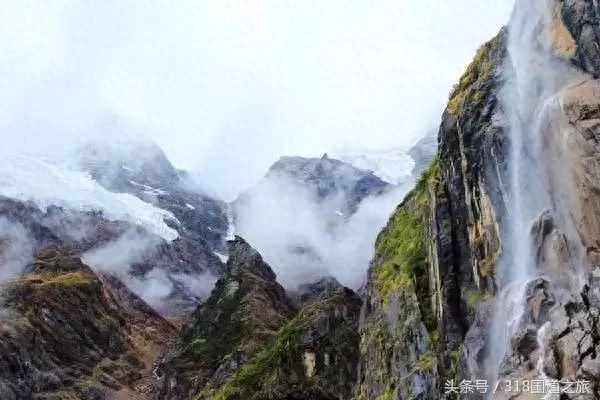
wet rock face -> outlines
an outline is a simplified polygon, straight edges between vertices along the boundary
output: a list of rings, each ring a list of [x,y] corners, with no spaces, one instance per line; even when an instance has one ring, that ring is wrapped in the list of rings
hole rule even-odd
[[[600,41],[600,26],[598,22],[600,18],[600,13],[597,3],[592,0],[564,0],[557,1],[560,11],[562,20],[572,37],[575,47],[570,55],[577,66],[596,77],[600,76],[600,50],[597,45]]]
[[[600,107],[597,102],[600,97],[600,82],[596,80],[585,80],[566,88],[561,92],[563,108],[565,117],[555,125],[549,132],[556,144],[552,153],[555,161],[563,163],[563,168],[554,170],[550,177],[557,183],[557,194],[571,214],[572,222],[576,235],[580,236],[584,247],[597,247],[600,230],[600,222],[591,216],[600,211],[600,203],[598,199],[599,186],[597,178],[600,174],[598,167],[598,156],[600,132],[598,128],[600,124]]]
[[[511,340],[511,345],[502,363],[500,373],[501,379],[519,380],[526,379],[540,379],[540,374],[546,375],[546,379],[561,382],[575,382],[579,380],[589,382],[589,393],[565,393],[562,398],[569,399],[595,399],[600,395],[597,390],[598,368],[597,352],[600,348],[600,337],[598,333],[598,322],[599,311],[597,307],[592,305],[589,287],[585,287],[581,293],[570,293],[563,288],[554,288],[552,282],[540,278],[531,282],[527,288],[525,311],[516,333]],[[524,393],[513,393],[511,398],[526,399],[528,394]]]
[[[541,273],[551,279],[554,285],[566,287],[570,287],[576,276],[576,267],[574,263],[576,259],[576,255],[572,250],[575,246],[568,242],[567,236],[563,232],[556,228],[553,218],[549,211],[545,211],[532,226],[531,233],[533,242],[532,246],[535,256],[534,261]]]
[[[505,129],[508,122],[498,100],[506,52],[506,33],[503,29],[497,37],[482,47],[452,93],[439,130],[438,175],[433,165],[425,175],[426,188],[417,188],[398,209],[378,239],[381,244],[393,242],[398,250],[418,234],[424,237],[425,265],[408,252],[376,252],[371,265],[361,325],[361,369],[358,399],[385,398],[444,398],[442,382],[447,379],[481,379],[486,376],[485,364],[489,354],[490,324],[498,282],[495,267],[502,253],[501,231],[507,218],[505,203],[509,197],[506,158],[509,144]],[[596,133],[600,95],[596,79],[600,70],[598,26],[598,5],[592,0],[555,0],[551,11],[554,52],[572,83],[559,93],[561,101],[548,108],[547,120],[543,121],[542,155],[543,173],[540,179],[552,192],[553,212],[540,215],[533,223],[531,234],[534,262],[539,265],[544,278],[532,281],[526,289],[525,308],[500,369],[501,375],[511,379],[533,379],[540,376],[540,366],[547,376],[557,379],[582,379],[595,371],[598,292],[597,267],[600,263],[598,191],[600,176]],[[390,229],[390,226],[407,226],[407,214],[419,221],[417,230]],[[433,350],[433,362],[422,363],[423,357]],[[580,272],[588,283],[582,291],[578,279]],[[432,366],[427,374],[419,373],[423,364]],[[463,394],[459,398],[480,399],[477,394]],[[407,262],[413,269],[404,269]]]

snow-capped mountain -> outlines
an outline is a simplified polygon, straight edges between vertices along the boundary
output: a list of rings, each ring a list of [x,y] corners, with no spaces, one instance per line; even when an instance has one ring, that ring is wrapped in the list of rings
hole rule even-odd
[[[401,149],[394,149],[379,151],[362,151],[340,152],[332,153],[332,157],[336,158],[353,166],[360,169],[372,171],[374,175],[386,182],[397,185],[406,181],[406,180],[424,170],[427,165],[431,162],[437,150],[437,136],[434,134],[428,134],[421,139],[411,148],[407,150]]]
[[[229,227],[229,209],[226,203],[207,196],[187,185],[185,173],[175,169],[158,146],[147,143],[120,143],[84,146],[67,158],[42,158],[15,154],[4,157],[0,169],[0,217],[11,230],[23,231],[30,251],[21,258],[30,259],[36,251],[49,244],[65,244],[97,272],[116,277],[156,309],[168,315],[177,315],[192,312],[199,300],[207,296],[217,275],[222,271],[223,265],[217,254],[223,251]]]

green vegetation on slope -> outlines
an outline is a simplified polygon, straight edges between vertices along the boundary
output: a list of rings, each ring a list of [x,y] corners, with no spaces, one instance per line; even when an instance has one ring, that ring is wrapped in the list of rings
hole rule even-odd
[[[341,378],[338,368],[347,369],[349,363],[357,363],[358,353],[358,315],[360,307],[360,299],[355,295],[342,292],[327,295],[310,303],[280,329],[268,346],[258,352],[219,388],[208,387],[199,395],[198,399],[222,400],[284,398],[292,392],[296,395],[303,395],[311,393],[319,393],[320,398],[337,398],[335,380]],[[328,354],[330,364],[322,365],[316,360],[316,376],[308,376],[302,359],[305,351],[313,352],[320,361],[324,354]],[[315,335],[315,323],[320,327],[323,320],[328,320],[326,335]],[[347,384],[347,391],[353,387],[354,372],[350,371]]]
[[[300,317],[296,317],[285,325],[278,333],[271,345],[256,354],[233,375],[212,397],[213,400],[226,400],[230,399],[235,395],[240,395],[243,393],[249,393],[260,392],[263,387],[263,380],[268,377],[273,370],[292,358],[299,358],[300,355],[296,337],[302,328]],[[203,399],[203,394],[199,397]]]
[[[21,283],[25,283],[33,285],[88,285],[94,283],[96,278],[91,271],[76,271],[62,274],[30,274],[25,276],[18,281]]]
[[[432,330],[435,325],[434,317],[428,305],[430,301],[427,250],[427,239],[430,222],[429,218],[432,193],[437,194],[441,187],[441,173],[439,160],[435,159],[430,166],[422,175],[416,186],[395,211],[387,225],[378,236],[375,248],[375,260],[382,263],[373,269],[373,280],[378,293],[383,301],[387,302],[393,294],[413,287],[423,307],[421,311],[428,329]]]
[[[479,48],[474,58],[461,78],[458,84],[451,93],[447,108],[452,115],[458,115],[462,104],[465,100],[474,105],[480,105],[481,101],[484,99],[485,95],[481,87],[488,79],[493,70],[494,65],[490,56],[490,52],[497,48],[501,43],[501,36],[499,35]]]

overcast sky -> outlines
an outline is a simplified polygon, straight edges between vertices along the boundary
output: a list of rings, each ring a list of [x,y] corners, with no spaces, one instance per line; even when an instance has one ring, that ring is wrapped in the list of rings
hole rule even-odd
[[[508,0],[327,0],[109,1],[105,0],[59,1],[0,0],[0,134],[4,141],[52,148],[75,136],[104,135],[105,121],[121,120],[159,142],[177,166],[193,170],[209,187],[227,198],[253,183],[282,154],[318,155],[326,151],[345,149],[375,150],[408,147],[426,132],[435,129],[449,92],[480,44],[494,35],[507,20],[513,2]]]

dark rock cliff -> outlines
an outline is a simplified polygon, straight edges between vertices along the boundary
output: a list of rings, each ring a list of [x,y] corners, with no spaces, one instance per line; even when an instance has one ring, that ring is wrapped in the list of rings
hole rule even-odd
[[[370,267],[361,327],[361,364],[357,397],[361,399],[396,400],[400,399],[485,398],[481,392],[446,395],[444,385],[447,380],[486,379],[485,363],[492,339],[490,327],[500,280],[496,268],[502,254],[502,229],[507,216],[507,198],[511,195],[507,178],[508,123],[500,98],[505,77],[511,73],[506,63],[508,33],[504,28],[495,38],[482,47],[452,93],[439,130],[437,158],[416,187],[398,208],[377,240],[375,255]],[[540,367],[545,379],[560,381],[591,380],[591,392],[585,395],[563,394],[560,398],[600,398],[596,355],[598,351],[598,237],[598,151],[596,136],[600,95],[596,79],[599,71],[599,10],[596,2],[580,0],[551,1],[550,15],[554,57],[577,81],[559,91],[562,108],[549,116],[543,133],[545,138],[540,180],[547,179],[557,209],[562,207],[568,211],[558,217],[567,230],[559,230],[552,214],[542,214],[531,232],[537,256],[536,263],[546,277],[531,281],[525,291],[525,310],[500,367],[499,378],[513,380],[540,379]],[[573,273],[574,243],[580,241],[587,250],[584,257],[583,290],[578,289]],[[495,394],[493,398],[538,398],[528,392]]]
[[[452,94],[440,128],[438,156],[397,210],[378,238],[369,275],[363,312],[361,356],[361,369],[358,392],[358,399],[389,399],[404,398],[430,399],[443,398],[443,380],[458,376],[463,343],[468,330],[476,319],[477,311],[494,291],[493,266],[498,256],[499,245],[496,210],[490,199],[497,199],[498,178],[496,171],[502,170],[502,130],[493,124],[492,119],[496,106],[497,70],[503,60],[505,33],[501,33],[481,48]]]

